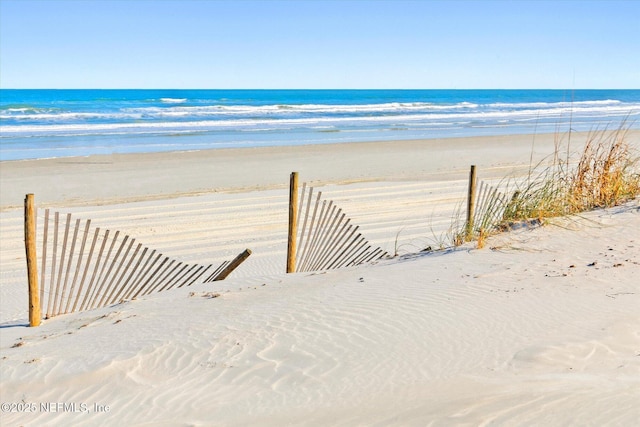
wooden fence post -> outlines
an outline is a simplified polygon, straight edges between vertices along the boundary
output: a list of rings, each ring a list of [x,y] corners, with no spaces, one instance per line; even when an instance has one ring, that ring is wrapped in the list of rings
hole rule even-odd
[[[286,272],[291,273],[296,271],[296,253],[297,231],[298,192],[298,172],[292,172],[290,178],[289,207],[288,245],[287,254],[287,261]]]
[[[469,179],[468,195],[467,206],[467,211],[465,239],[466,241],[470,241],[473,237],[474,217],[475,204],[476,182],[476,166],[471,164]]]
[[[25,244],[28,278],[29,308],[29,323],[32,328],[41,324],[41,313],[40,300],[38,288],[37,267],[36,238],[36,220],[34,204],[34,194],[26,194],[24,209],[25,217],[24,229],[25,235]]]
[[[213,281],[219,281],[223,280],[241,264],[245,260],[251,255],[252,251],[250,249],[246,249],[228,264]]]

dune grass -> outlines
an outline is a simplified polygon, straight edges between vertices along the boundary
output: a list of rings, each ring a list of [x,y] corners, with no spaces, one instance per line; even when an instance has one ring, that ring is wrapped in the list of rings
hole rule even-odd
[[[579,212],[601,207],[608,207],[618,205],[636,197],[640,194],[640,174],[637,167],[639,158],[633,153],[625,138],[627,132],[620,130],[609,135],[603,132],[596,133],[588,140],[575,172],[570,175],[565,202],[569,212]]]
[[[640,196],[640,182],[639,157],[636,149],[630,146],[627,139],[627,129],[623,126],[613,131],[602,130],[590,132],[580,150],[575,153],[571,151],[571,133],[565,134],[566,138],[556,137],[555,149],[551,155],[537,165],[530,165],[528,176],[524,181],[506,180],[499,186],[506,188],[504,193],[492,192],[483,202],[480,211],[476,211],[473,237],[479,248],[484,246],[486,237],[494,233],[511,229],[515,224],[530,223],[543,223],[549,218],[579,213],[598,208],[617,206]],[[458,219],[455,223],[451,241],[455,247],[464,243],[464,225]]]
[[[561,141],[556,143],[551,164],[546,167],[531,180],[531,174],[525,185],[514,192],[506,206],[502,218],[502,223],[536,219],[541,221],[547,218],[583,212],[589,210],[620,205],[640,195],[640,174],[638,170],[638,156],[631,148],[626,138],[627,130],[621,128],[611,132],[604,130],[589,133],[587,140],[577,156],[572,156],[567,146],[567,155],[561,159],[560,154],[562,146]]]

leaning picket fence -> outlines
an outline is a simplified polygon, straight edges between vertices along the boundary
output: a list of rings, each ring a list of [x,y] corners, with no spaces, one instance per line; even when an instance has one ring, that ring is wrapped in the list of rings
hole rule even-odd
[[[503,215],[508,205],[508,200],[506,196],[495,187],[483,181],[480,182],[479,188],[477,188],[476,181],[476,166],[472,165],[470,169],[467,203],[467,215],[465,225],[465,240],[469,241],[482,234],[490,233],[502,225]]]
[[[287,273],[328,270],[359,265],[376,261],[388,255],[383,249],[373,246],[359,231],[359,226],[351,225],[351,219],[331,200],[323,199],[322,192],[317,191],[314,198],[314,187],[309,187],[304,183],[299,195],[298,188],[298,172],[293,172],[290,177],[289,220],[288,250],[287,257]]]
[[[248,248],[231,261],[226,261],[217,266],[183,263],[142,245],[128,235],[107,229],[93,228],[90,220],[73,219],[71,214],[62,215],[58,212],[44,211],[40,276],[38,279],[36,239],[36,215],[32,193],[25,198],[25,242],[29,288],[29,320],[31,326],[38,326],[42,317],[49,318],[62,314],[94,309],[133,299],[153,293],[204,283],[223,280],[252,253]],[[286,273],[329,270],[374,262],[388,256],[387,252],[369,242],[334,201],[325,199],[322,193],[304,183],[300,191],[298,187],[298,172],[292,172],[290,178],[287,263]],[[476,192],[476,167],[471,166],[467,199],[467,214],[463,240],[469,241],[498,227],[508,204],[507,198],[495,188],[482,181]]]
[[[231,261],[225,261],[219,265],[204,265],[184,263],[144,246],[133,238],[120,232],[91,227],[91,220],[73,219],[71,214],[61,216],[59,212],[51,213],[49,209],[45,209],[43,222],[40,282],[38,287],[36,243],[36,217],[32,193],[25,198],[25,239],[29,285],[29,317],[31,326],[38,326],[43,312],[46,319],[62,314],[94,309],[133,299],[150,294],[197,284],[223,280],[250,255],[251,251],[247,249]]]

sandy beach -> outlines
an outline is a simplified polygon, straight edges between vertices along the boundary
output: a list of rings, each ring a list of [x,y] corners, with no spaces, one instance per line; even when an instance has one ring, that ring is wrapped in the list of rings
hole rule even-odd
[[[633,425],[640,416],[640,288],[636,279],[640,271],[640,203],[636,200],[619,207],[551,220],[545,227],[524,228],[490,237],[482,250],[471,244],[443,251],[423,251],[442,247],[465,199],[469,165],[476,164],[479,179],[494,183],[524,177],[531,166],[553,153],[558,136],[551,134],[253,148],[12,161],[0,163],[0,388],[2,425],[366,425]],[[52,208],[137,237],[143,244],[189,262],[220,262],[250,247],[253,255],[224,281],[168,291],[94,310],[54,317],[35,329],[28,326],[22,202],[26,193],[34,193],[38,209]],[[396,256],[369,265],[324,272],[285,274],[288,178],[293,170],[342,208],[371,243]],[[640,131],[632,130],[626,135],[631,146],[640,150]],[[570,149],[578,151],[587,134],[573,133]]]
[[[21,206],[25,193],[34,193],[38,201],[47,205],[64,206],[94,203],[101,204],[145,200],[224,191],[242,191],[284,188],[288,183],[289,172],[298,171],[303,180],[317,184],[339,184],[378,181],[431,181],[466,178],[470,164],[476,164],[486,176],[503,177],[525,172],[531,160],[536,163],[553,153],[555,141],[567,143],[568,136],[550,134],[401,141],[227,149],[182,152],[111,155],[3,162],[0,171],[0,205],[2,209]],[[574,133],[571,137],[575,141],[584,141],[587,133]],[[637,141],[640,137],[640,131],[632,130],[629,134],[630,138]]]

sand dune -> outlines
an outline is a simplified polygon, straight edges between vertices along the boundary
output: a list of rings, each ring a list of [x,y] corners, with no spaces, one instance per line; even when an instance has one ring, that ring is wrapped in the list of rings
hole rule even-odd
[[[489,249],[462,248],[453,252],[407,256],[370,266],[316,274],[298,274],[228,279],[215,285],[181,289],[98,310],[53,318],[38,328],[6,327],[2,329],[2,397],[32,402],[78,402],[110,406],[109,413],[3,415],[9,424],[76,422],[175,425],[363,425],[444,425],[527,424],[632,425],[639,415],[637,402],[640,397],[640,342],[639,289],[632,277],[640,264],[640,242],[635,232],[640,224],[640,208],[636,203],[614,210],[594,212],[570,222],[498,236],[488,242]]]
[[[253,252],[252,256],[234,273],[233,277],[249,277],[279,274],[285,271],[285,265],[288,193],[284,189],[258,192],[208,195],[100,206],[78,206],[61,210],[61,213],[72,213],[73,218],[91,219],[93,225],[129,234],[145,245],[185,262],[218,263],[231,258],[249,247]],[[466,181],[457,180],[431,183],[413,182],[372,183],[355,185],[340,185],[317,187],[329,198],[342,208],[368,239],[388,252],[401,254],[417,252],[429,246],[435,247],[446,238],[446,234],[451,225],[453,213],[463,200],[466,189]],[[24,298],[24,268],[23,220],[21,211],[2,213],[3,244],[0,253],[3,260],[2,279],[6,285],[2,288],[11,302],[3,307],[0,321],[15,320],[24,316],[23,304],[15,304],[12,298],[17,291]],[[41,236],[43,227],[40,222],[38,229]],[[10,288],[20,288],[15,291],[6,291]]]
[[[55,317],[28,329],[22,212],[7,205],[0,215],[1,244],[0,251],[0,394],[3,404],[2,425],[370,425],[634,425],[640,417],[640,285],[640,205],[637,200],[623,206],[555,220],[543,227],[519,229],[489,238],[483,250],[467,244],[454,250],[423,252],[428,245],[435,249],[445,237],[466,191],[464,172],[444,171],[424,179],[381,179],[349,184],[337,170],[337,182],[314,182],[327,198],[334,200],[373,243],[398,256],[369,265],[326,272],[285,274],[287,191],[284,187],[240,192],[232,191],[154,198],[141,193],[137,201],[79,202],[66,198],[63,189],[49,197],[56,209],[135,236],[141,242],[187,262],[217,262],[250,247],[254,254],[225,281],[173,290],[94,310]],[[485,159],[487,179],[499,178],[503,158]]]

